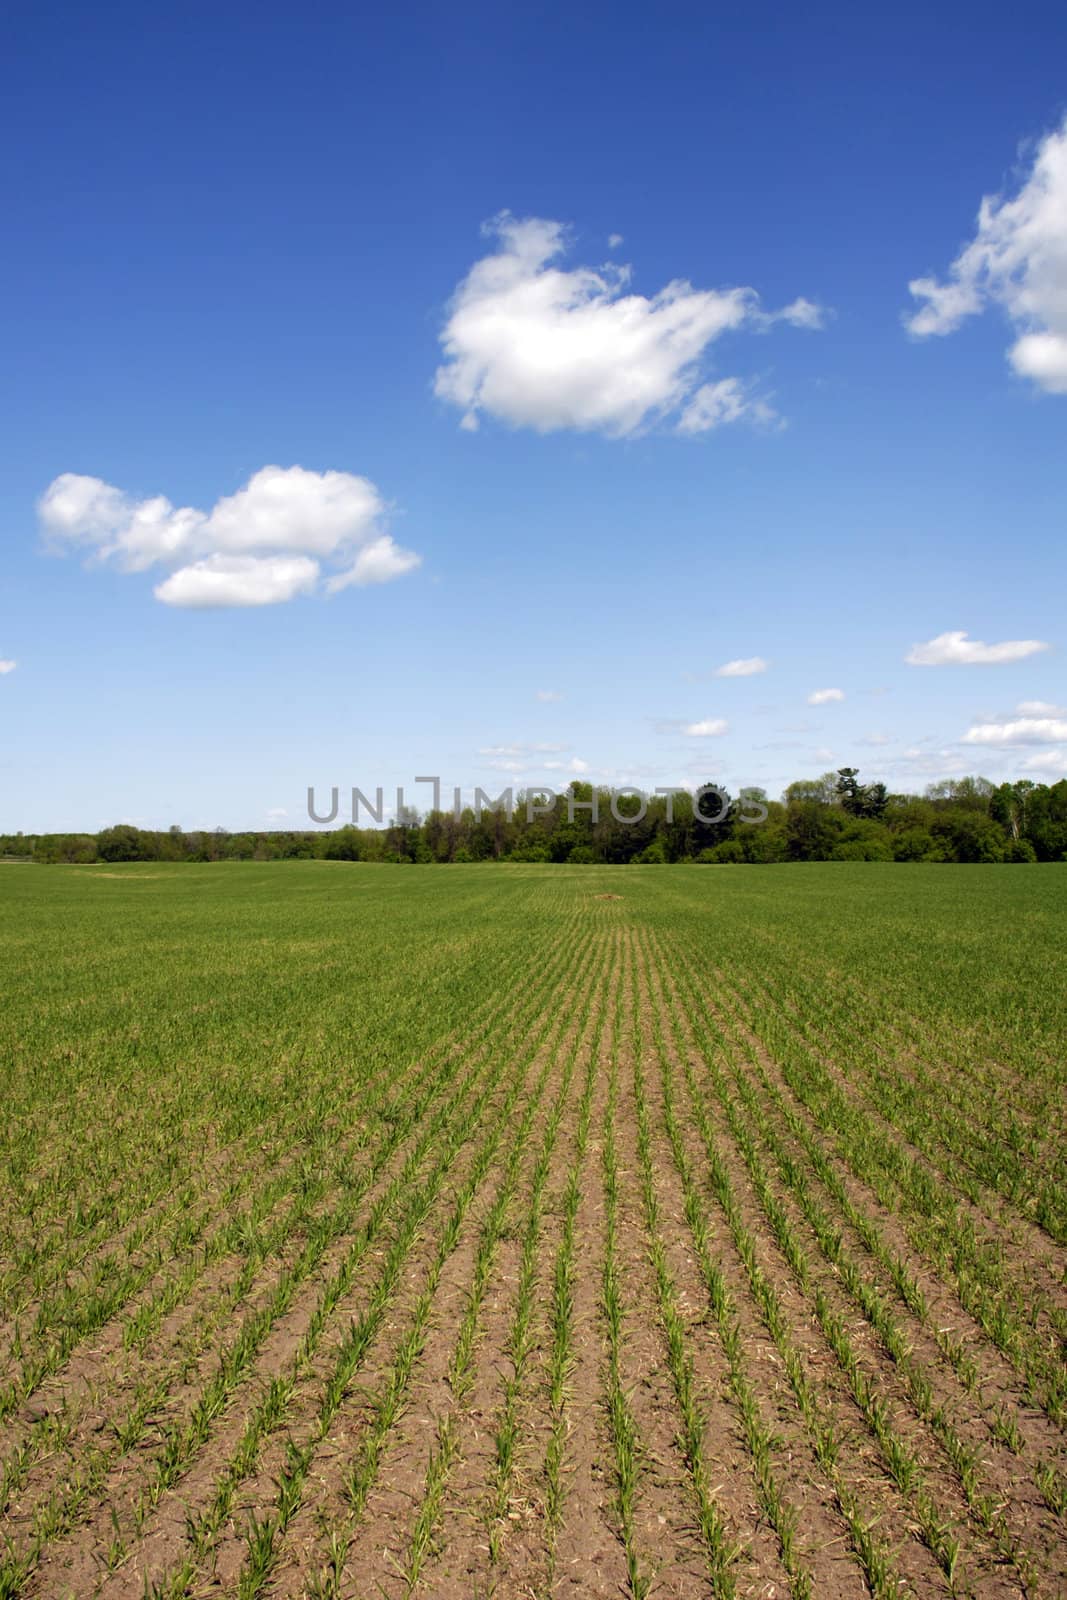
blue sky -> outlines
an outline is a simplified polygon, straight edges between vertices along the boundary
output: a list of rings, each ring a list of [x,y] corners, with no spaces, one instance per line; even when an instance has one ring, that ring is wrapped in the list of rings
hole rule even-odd
[[[1067,772],[1064,603],[1067,514],[1067,20],[1062,7],[791,8],[586,6],[316,7],[312,18],[272,5],[21,7],[5,22],[3,336],[0,613],[1,829],[301,824],[307,787],[397,785],[425,772],[464,786],[551,781],[783,783],[846,762],[903,789],[965,771],[1050,778]],[[758,660],[766,670],[716,677],[724,663]]]

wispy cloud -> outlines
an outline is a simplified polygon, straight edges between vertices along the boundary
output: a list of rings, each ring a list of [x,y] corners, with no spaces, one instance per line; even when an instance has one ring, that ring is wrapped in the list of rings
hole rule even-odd
[[[778,311],[761,314],[759,320],[766,328],[780,322],[785,322],[794,327],[812,330],[821,330],[825,327],[829,313],[825,308],[803,297],[799,297]]]
[[[1042,773],[1054,777],[1063,775],[1067,777],[1067,750],[1055,749],[1036,753],[1023,761],[1022,766],[1024,771]]]
[[[566,749],[564,745],[549,743],[536,743],[530,744],[517,742],[508,744],[479,748],[478,754],[483,756],[500,757],[526,756],[540,754],[560,754]]]
[[[722,678],[745,677],[765,673],[769,668],[770,662],[761,657],[755,656],[748,658],[740,658],[729,661],[715,669],[715,676]]]
[[[559,773],[564,772],[576,777],[590,771],[589,763],[579,757],[566,755],[566,747],[558,744],[517,742],[509,744],[481,747],[477,752],[488,768],[515,776],[528,776],[546,772]]]
[[[724,719],[709,718],[684,725],[683,731],[687,736],[700,738],[721,736],[728,732],[728,722]]]
[[[1020,715],[1037,717],[1048,716],[1062,716],[1067,717],[1067,708],[1048,702],[1040,700],[1026,700],[1019,703],[1016,709]]]
[[[779,421],[778,414],[768,401],[754,394],[751,385],[732,377],[702,384],[693,394],[685,406],[677,423],[678,431],[687,435],[702,434],[725,424],[743,420],[768,425]]]
[[[845,701],[845,692],[839,688],[831,687],[812,691],[807,698],[810,705],[816,706]]]

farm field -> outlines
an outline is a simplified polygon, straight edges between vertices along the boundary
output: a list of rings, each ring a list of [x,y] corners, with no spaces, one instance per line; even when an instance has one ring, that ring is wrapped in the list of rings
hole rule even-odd
[[[800,865],[779,868],[409,867],[292,863],[0,868],[0,1142],[0,1596],[608,1597],[1058,1596],[1067,1592],[1067,867]]]

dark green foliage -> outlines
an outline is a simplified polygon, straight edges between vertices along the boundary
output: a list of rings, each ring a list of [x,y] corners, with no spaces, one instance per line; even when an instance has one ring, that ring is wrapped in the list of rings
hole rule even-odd
[[[432,811],[422,818],[409,807],[386,827],[259,832],[183,832],[178,826],[157,833],[121,823],[98,834],[0,835],[0,858],[79,866],[94,862],[275,860],[298,858],[407,864],[498,862],[649,865],[688,861],[712,864],[769,864],[793,861],[846,861],[980,864],[1067,860],[1067,778],[1048,786],[1024,780],[995,787],[982,778],[967,777],[931,785],[923,796],[889,794],[883,783],[862,784],[854,767],[789,784],[781,802],[770,801],[760,790],[744,790],[727,804],[709,793],[696,814],[692,794],[649,797],[643,814],[638,796],[623,794],[612,803],[612,792],[576,780],[550,811],[535,810],[528,821],[525,793],[517,796],[510,816],[504,806],[462,811]]]

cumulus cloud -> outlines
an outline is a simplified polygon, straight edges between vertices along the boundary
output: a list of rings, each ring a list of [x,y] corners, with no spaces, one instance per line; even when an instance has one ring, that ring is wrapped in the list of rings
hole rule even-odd
[[[977,640],[971,640],[966,631],[951,631],[942,634],[927,642],[914,644],[905,659],[908,664],[921,666],[1002,664],[1023,659],[1049,648],[1046,642],[1034,640],[1016,640],[990,644]]]
[[[810,705],[815,706],[844,701],[845,697],[844,691],[839,688],[830,687],[813,691],[807,698]]]
[[[167,605],[190,608],[202,608],[267,605],[282,602],[313,589],[319,575],[319,563],[306,557],[274,557],[228,556],[216,554],[180,568],[154,589],[155,597]]]
[[[176,569],[153,590],[162,603],[186,607],[251,606],[278,603],[318,589],[322,562],[340,569],[325,581],[326,590],[388,581],[414,569],[421,559],[413,552],[401,549],[380,526],[388,509],[377,487],[366,478],[340,471],[315,472],[298,467],[263,467],[237,493],[219,499],[210,511],[175,506],[164,496],[136,499],[97,478],[68,472],[58,476],[39,499],[38,510],[43,535],[54,549],[82,548],[93,558],[136,573],[161,564]]]
[[[435,375],[435,394],[462,411],[462,426],[473,430],[482,414],[541,432],[570,429],[623,437],[656,420],[670,419],[691,433],[743,418],[761,420],[761,403],[749,397],[737,378],[704,384],[702,366],[710,346],[728,330],[765,328],[778,319],[803,327],[814,327],[812,303],[798,299],[781,312],[764,313],[753,288],[700,289],[676,279],[651,297],[629,291],[630,269],[621,265],[565,268],[559,264],[569,242],[562,223],[538,218],[517,219],[505,211],[483,230],[497,242],[494,250],[475,263],[454,294],[441,340],[445,359]]]
[[[0,659],[0,675],[5,675],[11,673],[16,669],[17,663],[14,659]]]
[[[762,657],[756,656],[749,658],[739,658],[727,662],[716,669],[714,675],[718,677],[728,678],[733,677],[744,677],[763,673],[768,670],[770,663]]]
[[[723,735],[728,731],[728,722],[723,719],[705,719],[684,725],[683,731],[686,735],[692,737],[713,737]]]
[[[970,744],[996,746],[1008,746],[1067,742],[1067,718],[1023,716],[999,721],[990,720],[973,725],[964,736],[963,742]]]
[[[1007,356],[1014,370],[1050,393],[1067,393],[1067,119],[1038,143],[1029,172],[1015,197],[987,196],[981,200],[976,234],[952,263],[946,282],[924,276],[909,283],[910,292],[922,304],[905,322],[910,332],[920,338],[952,333],[964,319],[996,304],[1006,312],[1018,335]]]

